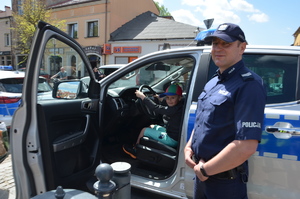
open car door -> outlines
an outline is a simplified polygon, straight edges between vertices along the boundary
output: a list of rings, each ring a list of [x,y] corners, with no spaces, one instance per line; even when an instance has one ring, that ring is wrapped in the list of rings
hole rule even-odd
[[[87,179],[94,174],[96,168],[100,162],[100,156],[98,155],[100,139],[98,134],[99,124],[99,85],[94,78],[94,75],[91,75],[89,85],[84,85],[82,81],[75,80],[93,73],[89,62],[84,52],[78,43],[63,32],[52,26],[44,22],[40,22],[32,44],[31,51],[29,56],[22,97],[22,103],[19,108],[15,113],[11,130],[11,147],[14,176],[16,187],[17,198],[29,198],[48,191],[56,189],[59,185],[65,188],[87,187],[81,185],[87,182]],[[63,85],[70,85],[63,88],[58,86],[54,91],[53,95],[54,99],[39,101],[37,100],[39,71],[41,66],[51,70],[52,74],[59,71],[59,67],[65,67],[71,80],[66,80]],[[76,70],[71,77],[71,73],[75,67]]]

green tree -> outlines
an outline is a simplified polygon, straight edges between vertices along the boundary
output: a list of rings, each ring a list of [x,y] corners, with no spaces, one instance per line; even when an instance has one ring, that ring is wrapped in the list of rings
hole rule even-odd
[[[156,6],[159,11],[159,15],[162,16],[171,16],[171,14],[168,10],[167,7],[166,9],[164,5],[161,5],[160,7],[159,3],[154,1],[154,2]]]
[[[65,20],[58,20],[51,18],[51,10],[46,7],[44,1],[38,0],[23,0],[22,6],[20,8],[19,12],[13,12],[14,24],[12,28],[14,32],[15,37],[14,44],[14,48],[20,53],[25,55],[25,60],[23,60],[24,63],[27,59],[27,56],[29,53],[35,32],[37,28],[38,21],[42,20],[55,26],[61,29],[65,29]]]

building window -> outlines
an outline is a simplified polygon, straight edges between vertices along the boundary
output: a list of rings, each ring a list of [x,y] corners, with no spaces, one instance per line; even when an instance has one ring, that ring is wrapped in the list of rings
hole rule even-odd
[[[11,65],[12,64],[11,57],[12,56],[6,56],[6,63],[7,65]]]
[[[3,55],[1,58],[1,65],[6,65],[5,62],[5,57]]]
[[[98,21],[91,21],[93,22],[88,22],[87,26],[88,24],[88,26],[87,29],[88,27],[87,32],[87,37],[97,37],[98,35]]]
[[[10,39],[10,35],[11,34],[7,33],[5,35],[4,33],[5,45],[6,46],[10,46],[11,44]]]
[[[18,14],[21,15],[23,15],[22,2],[22,0],[18,0],[17,3]]]
[[[78,38],[78,24],[69,24],[68,26],[69,34],[72,38]]]

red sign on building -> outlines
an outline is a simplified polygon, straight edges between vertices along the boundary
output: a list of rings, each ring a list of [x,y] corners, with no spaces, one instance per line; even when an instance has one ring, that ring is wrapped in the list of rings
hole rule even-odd
[[[114,53],[122,53],[122,48],[120,47],[114,47],[113,52]]]
[[[141,47],[139,46],[123,46],[121,47],[114,47],[113,52],[114,53],[141,53]]]
[[[110,55],[112,53],[111,50],[111,44],[104,44],[103,53],[104,54]]]

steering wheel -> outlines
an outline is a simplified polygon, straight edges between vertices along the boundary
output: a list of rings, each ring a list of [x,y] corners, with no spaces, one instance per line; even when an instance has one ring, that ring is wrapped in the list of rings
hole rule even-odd
[[[139,106],[143,113],[147,115],[150,119],[156,119],[158,118],[158,114],[157,114],[153,111],[150,110],[143,102],[139,97],[137,100],[138,107]],[[153,96],[157,94],[150,86],[146,85],[141,85],[138,90],[142,93],[144,88],[148,89]]]

